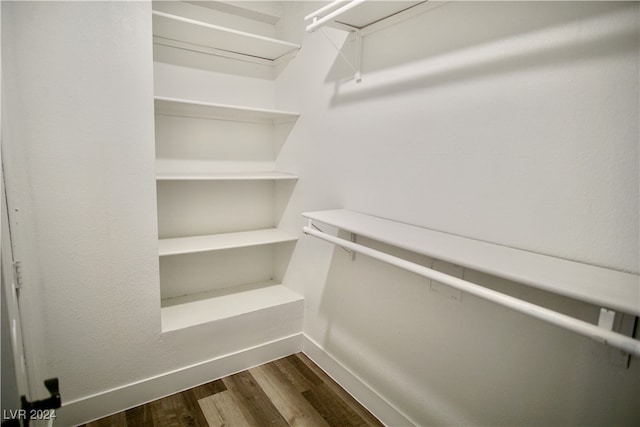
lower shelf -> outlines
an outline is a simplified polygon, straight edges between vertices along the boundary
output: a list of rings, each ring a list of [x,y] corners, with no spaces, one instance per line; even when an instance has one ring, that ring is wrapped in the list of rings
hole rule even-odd
[[[212,235],[207,235],[162,239],[159,240],[159,256],[176,255],[230,249],[288,242],[297,240],[297,236],[275,228],[229,233],[223,233]]]
[[[293,309],[297,309],[296,305],[303,305],[303,297],[283,285],[272,282],[264,282],[231,287],[208,292],[167,299],[162,300],[161,316],[162,320],[162,331],[167,332],[211,322],[262,310],[277,309],[285,309],[289,306]]]

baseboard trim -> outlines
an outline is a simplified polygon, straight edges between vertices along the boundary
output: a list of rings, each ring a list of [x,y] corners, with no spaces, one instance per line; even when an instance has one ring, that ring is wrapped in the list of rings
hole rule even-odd
[[[386,425],[401,426],[417,425],[386,400],[362,379],[338,361],[335,357],[306,335],[299,333],[253,347],[221,356],[159,375],[78,399],[66,402],[57,411],[56,425],[75,426],[135,407],[190,388],[217,379],[302,351],[333,379]]]
[[[363,380],[354,373],[348,368],[343,365],[331,354],[320,346],[317,342],[305,335],[303,336],[302,352],[306,355],[360,403],[379,419],[384,424],[390,426],[413,426],[418,425],[385,399]]]
[[[301,351],[303,343],[303,335],[299,333],[205,361],[112,389],[93,395],[63,403],[62,407],[57,412],[56,425],[71,426],[82,424],[174,394],[204,383],[212,381]]]

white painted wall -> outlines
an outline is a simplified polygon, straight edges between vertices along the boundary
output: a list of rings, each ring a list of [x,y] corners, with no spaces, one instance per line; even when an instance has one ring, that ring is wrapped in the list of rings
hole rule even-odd
[[[321,33],[304,34],[301,21],[317,4],[287,3],[280,36],[303,44],[303,50],[278,78],[279,108],[299,110],[302,115],[278,161],[283,165],[298,163],[301,176],[283,222],[302,226],[301,211],[342,207],[460,235],[626,271],[639,272],[639,138],[639,16],[637,3],[525,2],[451,2],[402,24],[364,38],[363,83],[348,81],[351,72]],[[640,421],[640,360],[634,358],[628,371],[610,366],[608,348],[465,295],[461,304],[436,297],[424,280],[360,256],[352,263],[343,251],[309,237],[300,238],[285,282],[305,293],[305,334],[417,424],[427,425],[634,425]],[[464,277],[594,322],[598,308],[526,289],[516,284],[466,271]],[[328,28],[325,33],[340,46],[345,34]]]
[[[22,171],[24,181],[7,181],[13,194],[20,194],[14,205],[32,218],[19,229],[26,269],[31,275],[27,283],[41,294],[43,345],[36,368],[43,372],[40,377],[59,376],[64,399],[69,400],[100,391],[104,386],[158,371],[161,362],[148,360],[149,347],[160,349],[156,250],[152,244],[156,240],[153,147],[153,121],[149,5],[142,3],[3,3],[3,19],[13,24],[2,37],[12,55],[3,58],[5,84],[12,89],[6,99],[7,127],[12,131],[3,143],[12,149],[12,171]]]

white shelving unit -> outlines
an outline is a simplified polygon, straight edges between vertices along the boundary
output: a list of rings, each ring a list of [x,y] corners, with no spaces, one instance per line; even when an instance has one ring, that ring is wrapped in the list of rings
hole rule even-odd
[[[300,49],[300,45],[229,28],[153,10],[153,27],[154,43],[202,53],[222,55],[229,53],[243,56],[244,60],[262,63],[274,62],[279,59]]]
[[[276,170],[277,141],[284,138],[300,115],[295,112],[157,96],[154,100],[156,122],[157,173],[159,220],[159,242],[162,331],[170,332],[257,312],[267,316],[284,316],[301,319],[303,298],[278,282],[282,267],[275,266],[291,249],[298,236],[277,228],[277,203],[298,179],[296,174]],[[191,63],[181,63],[180,59],[194,53],[240,63],[246,62],[272,67],[296,53],[300,45],[162,11],[153,10],[153,44],[174,49],[169,56],[163,50],[161,62],[167,62],[165,58],[177,59],[177,65],[191,67]],[[212,16],[206,10],[190,4],[158,5],[201,16]],[[225,63],[220,70],[214,68],[221,64],[215,60],[211,71],[235,75],[236,68]]]
[[[303,213],[304,217],[400,248],[482,272],[504,278],[550,292],[637,316],[640,316],[640,279],[638,275],[576,262],[449,234],[360,213],[342,209]]]
[[[165,256],[222,250],[273,244],[287,242],[291,242],[297,240],[297,236],[276,228],[255,230],[240,232],[175,238],[165,239],[160,239],[159,244],[159,256]]]

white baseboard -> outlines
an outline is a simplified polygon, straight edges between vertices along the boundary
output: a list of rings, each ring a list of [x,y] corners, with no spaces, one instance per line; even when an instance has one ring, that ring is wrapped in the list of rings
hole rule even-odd
[[[317,343],[302,333],[286,337],[169,372],[89,396],[63,403],[62,408],[58,409],[54,426],[69,426],[78,425],[144,404],[149,402],[193,387],[208,382],[302,351],[322,369],[382,422],[386,425],[395,426],[412,426],[417,425],[383,398],[364,381],[343,365]]]
[[[296,334],[286,337],[179,369],[140,381],[112,389],[104,392],[63,403],[62,408],[58,409],[55,425],[60,426],[69,426],[78,425],[122,411],[193,387],[211,381],[302,351],[303,334]]]
[[[413,426],[417,425],[380,395],[363,380],[342,364],[334,357],[308,336],[304,335],[302,349],[303,353],[316,363],[325,372],[340,385],[361,404],[366,408],[384,424],[388,426]]]

